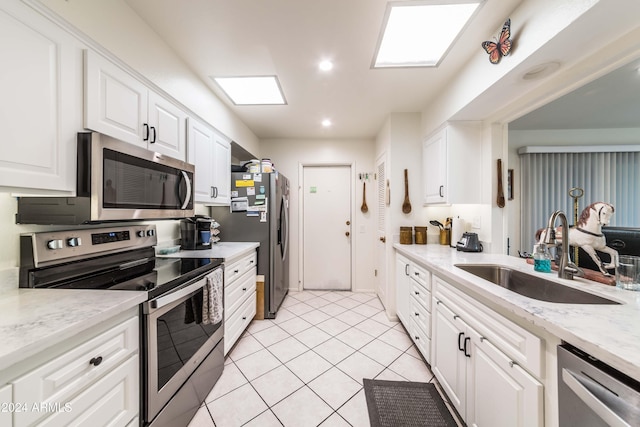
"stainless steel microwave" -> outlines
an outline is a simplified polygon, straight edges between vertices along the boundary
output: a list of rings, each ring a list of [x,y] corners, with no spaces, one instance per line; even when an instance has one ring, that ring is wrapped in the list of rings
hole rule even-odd
[[[174,219],[194,216],[194,165],[97,133],[79,133],[77,140],[77,182],[76,197],[19,197],[18,202],[18,211],[15,223],[28,224],[76,225],[111,221],[122,221],[154,219]]]

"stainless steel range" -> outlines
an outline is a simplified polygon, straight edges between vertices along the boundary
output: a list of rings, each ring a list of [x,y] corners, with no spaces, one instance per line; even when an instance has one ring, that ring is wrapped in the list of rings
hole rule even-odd
[[[103,228],[31,233],[21,235],[20,287],[32,288],[101,289],[147,291],[148,299],[141,307],[141,413],[143,426],[186,426],[208,394],[222,372],[224,364],[223,349],[223,320],[210,321],[202,310],[209,292],[217,294],[215,287],[222,286],[222,260],[211,258],[155,258],[153,247],[157,242],[155,225],[144,224]],[[222,307],[223,302],[220,298],[217,302]]]

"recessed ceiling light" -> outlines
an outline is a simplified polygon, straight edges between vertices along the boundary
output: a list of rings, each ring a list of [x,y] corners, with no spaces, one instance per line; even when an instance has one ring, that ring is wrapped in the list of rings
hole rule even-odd
[[[324,60],[319,63],[319,69],[322,71],[330,71],[333,67],[333,63],[329,60]]]
[[[240,77],[213,77],[213,79],[231,100],[236,105],[282,105],[286,103],[277,78],[276,76],[242,76]]]
[[[379,41],[373,65],[374,68],[400,67],[420,67],[437,66],[454,41],[477,9],[482,0],[452,1],[438,0],[434,1],[388,3],[383,29],[383,33]]]
[[[322,120],[322,126],[325,127],[329,127],[333,124],[332,123],[330,119],[326,119]]]

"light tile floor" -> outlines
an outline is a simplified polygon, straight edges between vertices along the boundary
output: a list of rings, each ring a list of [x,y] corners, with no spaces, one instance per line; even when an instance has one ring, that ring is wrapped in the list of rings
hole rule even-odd
[[[223,374],[191,422],[190,427],[278,426],[293,427],[315,426],[332,427],[346,426],[361,427],[370,426],[362,382],[362,378],[424,382],[437,382],[400,323],[389,321],[377,296],[372,293],[357,293],[342,291],[306,291],[288,293],[275,319],[253,321],[227,357]]]

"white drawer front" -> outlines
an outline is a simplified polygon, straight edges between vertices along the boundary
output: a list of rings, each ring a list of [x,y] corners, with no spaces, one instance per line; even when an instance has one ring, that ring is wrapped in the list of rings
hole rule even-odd
[[[12,426],[12,414],[15,408],[11,406],[13,401],[12,396],[12,390],[11,385],[6,385],[0,388],[0,425],[10,427]]]
[[[422,331],[426,336],[431,337],[431,313],[425,310],[421,303],[412,297],[410,302],[411,310],[410,314],[416,325],[422,329]]]
[[[411,321],[412,325],[411,337],[416,346],[422,355],[428,363],[431,363],[430,351],[431,349],[431,340],[429,336],[425,334],[421,327],[414,321]]]
[[[224,346],[224,353],[226,357],[229,350],[230,350],[252,320],[256,313],[256,295],[254,291],[247,299],[236,312],[232,313],[229,322],[225,321]]]
[[[410,277],[411,277],[423,286],[428,290],[431,290],[431,276],[430,272],[423,268],[411,262],[410,267]]]
[[[251,269],[257,267],[257,252],[252,250],[252,253],[236,261],[231,262],[229,265],[225,265],[225,285],[228,285]]]
[[[424,287],[418,282],[412,281],[411,295],[423,305],[426,310],[431,311],[431,292]]]
[[[234,282],[231,286],[225,287],[224,299],[225,311],[225,319],[227,319],[242,305],[246,298],[255,293],[256,289],[256,269],[253,268],[240,278]]]
[[[81,389],[94,382],[103,375],[117,367],[121,362],[138,349],[139,322],[137,317],[128,320],[97,336],[28,373],[14,381],[14,401],[18,402],[37,403],[62,403],[69,402],[70,398]],[[29,425],[46,414],[33,411],[15,414],[15,426]],[[100,357],[103,359],[97,365],[95,360]],[[89,363],[94,360],[93,364]]]
[[[102,378],[89,388],[71,400],[60,402],[62,407],[67,403],[68,411],[61,410],[52,414],[37,426],[43,427],[74,426],[78,427],[96,425],[125,426],[139,414],[139,357],[135,355]]]

